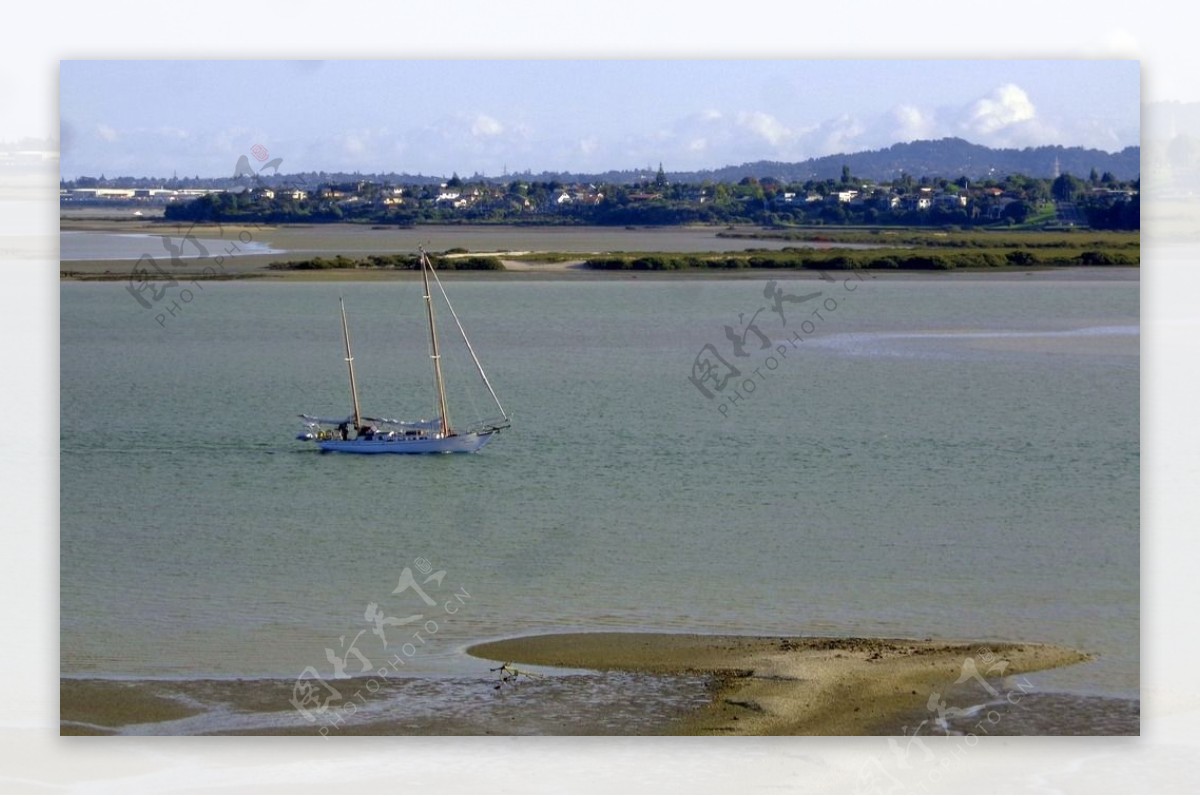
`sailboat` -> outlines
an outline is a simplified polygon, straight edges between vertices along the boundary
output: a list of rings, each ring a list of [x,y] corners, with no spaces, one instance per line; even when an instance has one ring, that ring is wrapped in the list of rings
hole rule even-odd
[[[364,454],[467,453],[478,451],[500,431],[510,427],[510,422],[453,308],[436,272],[422,247],[419,254],[434,380],[437,415],[434,419],[406,421],[366,416],[361,412],[344,300],[340,299],[343,337],[352,401],[352,414],[344,418],[322,418],[304,414],[299,415],[306,426],[296,439],[315,443],[321,451]],[[448,411],[430,278],[431,274],[469,352],[476,369],[501,414],[498,418],[480,421],[462,428],[452,425]]]

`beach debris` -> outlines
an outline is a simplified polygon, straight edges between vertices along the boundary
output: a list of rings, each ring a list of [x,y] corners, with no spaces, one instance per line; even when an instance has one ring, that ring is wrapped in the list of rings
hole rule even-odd
[[[490,672],[498,672],[501,680],[492,687],[498,691],[504,684],[515,684],[519,677],[524,677],[530,679],[542,679],[544,675],[532,672],[523,671],[515,668],[509,662],[505,662],[501,666],[489,669]]]

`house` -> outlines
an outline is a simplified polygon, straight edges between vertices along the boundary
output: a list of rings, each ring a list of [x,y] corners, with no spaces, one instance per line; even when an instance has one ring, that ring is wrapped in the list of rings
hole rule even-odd
[[[999,220],[1003,218],[1005,209],[1009,205],[1018,200],[1008,197],[1002,197],[996,199],[991,203],[987,207],[986,217],[991,220]]]
[[[1137,192],[1131,189],[1117,189],[1106,187],[1095,187],[1090,190],[1093,197],[1111,199],[1119,201],[1130,201]]]
[[[932,202],[932,206],[948,210],[965,208],[967,205],[967,196],[958,194],[948,194],[944,193],[934,196]]]

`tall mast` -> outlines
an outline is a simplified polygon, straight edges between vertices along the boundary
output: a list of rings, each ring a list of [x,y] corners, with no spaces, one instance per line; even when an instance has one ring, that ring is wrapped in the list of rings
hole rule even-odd
[[[346,313],[343,299],[339,297],[346,354],[346,361],[348,365],[349,377],[353,403],[354,425],[356,430],[362,427],[360,408],[353,365],[353,358],[351,352]]]
[[[433,276],[450,313],[470,354],[478,372],[483,382],[501,413],[506,422],[508,417],[502,406],[494,389],[491,384],[473,347],[470,342],[462,325],[443,287],[437,274],[433,270]]]
[[[432,267],[428,261],[425,251],[421,248],[420,253],[424,290],[424,297],[426,301],[431,344],[431,357],[434,363],[435,381],[439,408],[441,419],[441,431],[444,436],[449,436],[451,432],[448,415],[443,377],[440,360],[441,356],[436,331],[428,271]]]

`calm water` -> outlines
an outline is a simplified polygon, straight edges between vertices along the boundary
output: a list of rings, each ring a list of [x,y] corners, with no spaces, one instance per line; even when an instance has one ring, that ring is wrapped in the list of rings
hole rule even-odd
[[[177,233],[170,235],[165,234],[172,228],[166,228],[163,235],[136,233],[119,234],[78,231],[64,231],[60,233],[60,262],[88,260],[138,260],[143,257],[151,257],[169,264],[173,252],[163,244],[164,235],[175,248],[175,256],[186,259],[209,256],[221,256],[234,239],[233,235],[224,240],[214,237],[201,237],[202,232],[188,239]],[[271,254],[279,251],[259,242],[246,242],[238,240],[237,244],[242,254]]]
[[[61,292],[61,662],[63,675],[170,678],[296,676],[308,666],[329,676],[328,647],[359,673],[351,642],[375,666],[405,642],[404,671],[439,677],[486,674],[487,665],[460,652],[475,641],[548,630],[638,630],[1014,639],[1067,644],[1100,654],[1094,663],[1029,677],[1043,690],[1082,696],[1138,697],[1139,437],[1138,282],[1109,278],[871,280],[852,286],[809,278],[779,283],[787,296],[822,291],[820,299],[782,305],[788,326],[764,298],[765,282],[605,280],[578,282],[454,282],[451,295],[514,425],[476,456],[364,457],[320,455],[293,440],[300,412],[338,415],[349,411],[336,298],[346,298],[365,412],[394,416],[431,414],[429,368],[417,285],[206,283],[174,317],[140,307],[122,284],[64,283]],[[741,370],[742,398],[729,402],[736,379],[710,401],[687,378],[706,343]],[[465,363],[449,361],[453,416],[467,420],[488,398],[466,382]],[[742,327],[762,307],[755,321],[771,348],[748,330],[745,358],[734,357],[722,326]],[[411,587],[394,594],[406,566],[433,606]],[[837,305],[817,319],[810,312],[828,298]],[[787,343],[807,320],[803,343]],[[787,357],[764,359],[782,345]]]
[[[215,257],[235,250],[238,256],[287,252],[296,255],[313,255],[415,252],[421,245],[432,251],[461,247],[474,251],[538,251],[587,253],[664,251],[690,253],[741,251],[749,249],[817,248],[872,249],[873,244],[741,239],[720,237],[721,227],[653,227],[630,229],[615,227],[570,227],[456,226],[424,225],[415,228],[369,227],[359,224],[327,224],[306,226],[289,225],[252,230],[250,242],[233,230],[214,226],[197,226],[192,232],[196,241]],[[165,234],[181,249],[180,257],[191,258],[201,254],[194,244],[179,236],[189,228],[164,224],[161,234],[65,231],[60,234],[60,261],[135,260],[145,255],[170,258],[160,239]]]

